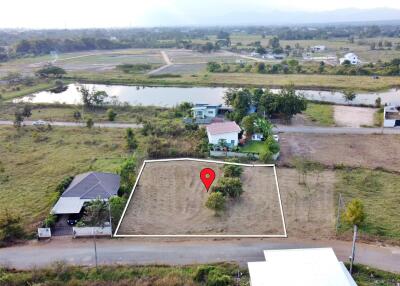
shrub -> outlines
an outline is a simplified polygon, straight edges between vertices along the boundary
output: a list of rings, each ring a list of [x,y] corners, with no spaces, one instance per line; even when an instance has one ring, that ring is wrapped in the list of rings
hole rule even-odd
[[[271,161],[272,161],[273,155],[273,153],[268,149],[266,149],[262,152],[261,152],[259,156],[260,156],[260,160],[265,163],[267,163]]]
[[[57,220],[57,216],[52,214],[49,214],[44,221],[44,227],[50,228],[55,226],[56,220]]]
[[[209,286],[224,286],[231,285],[232,281],[231,277],[225,274],[221,273],[222,272],[217,269],[214,269],[209,273],[206,285]]]
[[[86,122],[86,127],[90,129],[94,126],[94,122],[92,118],[88,118]]]
[[[224,210],[225,208],[225,203],[226,201],[224,196],[219,192],[214,192],[210,194],[205,204],[206,207],[210,209],[215,211],[215,214],[216,216],[219,212]]]
[[[67,176],[62,179],[62,180],[56,187],[56,191],[61,195],[68,187],[72,181],[73,180],[73,176]]]
[[[7,208],[4,213],[0,216],[0,241],[7,242],[12,242],[23,237],[24,236],[24,232],[22,227],[20,223],[21,223],[21,217],[9,212]]]
[[[117,115],[117,113],[111,108],[107,110],[107,116],[109,121],[114,121]]]
[[[199,266],[196,270],[193,277],[193,280],[197,282],[206,282],[207,278],[208,275],[210,271],[215,269],[215,267],[214,266],[206,265],[202,265],[204,266]]]
[[[126,131],[126,136],[127,148],[132,151],[136,149],[138,145],[137,141],[133,132],[132,128],[128,128]]]
[[[243,170],[242,166],[238,165],[224,165],[223,169],[223,173],[224,177],[240,177],[243,171]]]
[[[213,187],[212,190],[213,192],[220,193],[225,196],[230,196],[228,197],[236,198],[240,196],[243,192],[242,183],[239,178],[235,177],[223,177],[219,179],[217,186]]]

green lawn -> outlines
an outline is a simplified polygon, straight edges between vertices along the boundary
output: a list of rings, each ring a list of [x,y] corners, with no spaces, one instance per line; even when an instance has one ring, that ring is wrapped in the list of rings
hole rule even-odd
[[[51,131],[40,132],[32,128],[25,127],[18,131],[14,128],[2,126],[0,130],[0,160],[5,171],[0,174],[0,202],[1,210],[7,208],[12,212],[21,216],[24,228],[27,232],[32,231],[37,225],[49,212],[52,205],[57,198],[55,187],[66,175],[73,175],[91,170],[115,172],[126,155],[124,134],[125,130],[121,129],[97,129],[90,130],[83,128],[54,127]]]
[[[334,110],[333,105],[321,104],[312,103],[308,103],[306,111],[304,112],[309,119],[319,125],[326,126],[331,126],[335,125],[334,116]]]
[[[353,170],[345,170],[339,171],[338,176],[339,179],[336,185],[336,192],[342,194],[346,202],[348,202],[355,198],[360,199],[363,203],[365,207],[366,217],[365,224],[359,228],[362,233],[374,236],[379,236],[398,241],[400,240],[400,214],[399,210],[400,202],[400,175],[382,171],[377,171],[361,169],[355,169]],[[351,232],[351,227],[342,225],[341,230]]]
[[[251,141],[247,143],[246,144],[246,145],[240,148],[241,153],[242,152],[245,152],[260,153],[264,151],[266,147],[265,143],[261,141]]]

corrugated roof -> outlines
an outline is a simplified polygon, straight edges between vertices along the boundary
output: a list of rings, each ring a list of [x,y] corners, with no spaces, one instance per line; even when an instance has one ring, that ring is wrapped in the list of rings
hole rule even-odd
[[[226,121],[228,122],[219,122],[213,123],[207,126],[207,132],[212,135],[228,133],[238,133],[242,130],[241,129],[235,122],[231,121]]]
[[[108,198],[111,196],[117,195],[118,190],[120,186],[120,179],[119,175],[108,173],[92,172],[88,172],[83,174],[77,175],[62,195],[62,197],[78,197],[84,199],[94,199],[99,197],[102,199]]]

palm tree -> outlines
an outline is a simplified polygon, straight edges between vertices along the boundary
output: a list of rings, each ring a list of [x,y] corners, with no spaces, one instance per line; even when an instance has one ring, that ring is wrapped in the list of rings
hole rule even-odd
[[[355,257],[355,244],[357,236],[358,226],[362,224],[364,222],[365,218],[364,207],[361,201],[357,199],[353,199],[348,205],[343,215],[343,218],[345,222],[351,225],[353,225],[354,231],[353,236],[352,253],[350,259],[350,273],[352,273],[353,264]]]

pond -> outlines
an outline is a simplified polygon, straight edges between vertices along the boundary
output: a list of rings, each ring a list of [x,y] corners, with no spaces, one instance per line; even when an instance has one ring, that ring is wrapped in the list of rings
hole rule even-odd
[[[150,106],[148,105],[171,107],[185,101],[195,103],[220,104],[224,103],[223,96],[227,88],[219,87],[150,87],[132,86],[114,85],[84,84],[89,89],[95,88],[95,90],[103,90],[122,103],[127,103],[131,105],[137,105]],[[387,91],[370,93],[357,93],[356,97],[352,102],[348,103],[344,100],[342,92],[334,91],[306,90],[298,90],[298,92],[303,94],[307,99],[317,101],[337,103],[339,104],[374,105],[377,98],[380,97],[383,104],[393,104],[400,105],[400,91],[396,89],[391,89]],[[49,91],[44,91],[40,92],[14,100],[14,102],[53,103],[81,104],[81,96],[77,89],[78,84],[69,84],[67,88],[61,92],[57,93]],[[279,90],[275,89],[272,91],[276,92]]]

